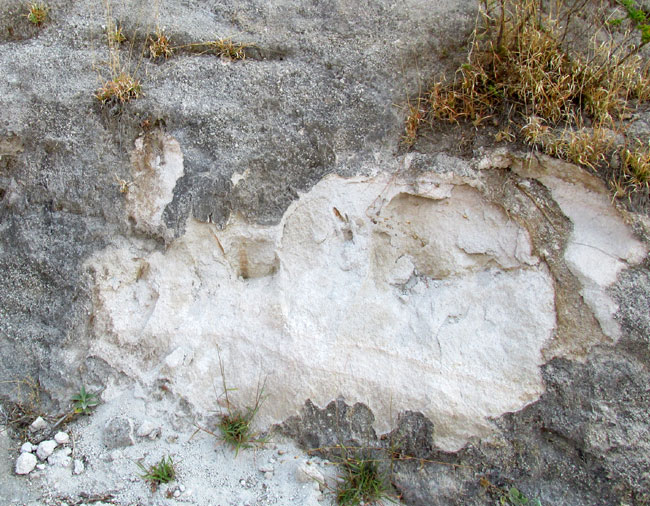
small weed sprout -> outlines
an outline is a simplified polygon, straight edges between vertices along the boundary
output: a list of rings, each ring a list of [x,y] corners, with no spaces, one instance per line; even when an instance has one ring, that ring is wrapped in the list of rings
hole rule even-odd
[[[115,179],[119,187],[119,193],[124,194],[128,193],[130,186],[134,185],[133,184],[133,181],[127,181],[118,177],[117,174],[114,174]]]
[[[515,487],[505,488],[497,486],[490,482],[487,477],[482,477],[480,480],[480,484],[493,498],[498,499],[498,503],[502,506],[542,506],[541,501],[536,498],[531,500],[527,497]]]
[[[45,4],[41,3],[33,3],[29,6],[29,10],[27,16],[28,21],[34,25],[38,26],[43,24],[48,18],[49,8]]]
[[[117,25],[112,25],[107,31],[107,36],[109,41],[109,45],[113,46],[114,45],[120,45],[126,41],[126,36],[124,35],[122,27]]]
[[[344,506],[354,506],[362,504],[375,504],[385,499],[394,502],[389,496],[389,488],[386,477],[382,476],[379,471],[378,465],[375,461],[355,458],[346,455],[340,466],[342,473],[341,478],[336,491],[337,504]]]
[[[173,461],[171,457],[163,457],[158,463],[147,468],[140,462],[136,463],[142,472],[140,476],[144,480],[149,481],[154,489],[159,485],[165,483],[169,483],[175,479],[175,470]]]
[[[73,412],[76,414],[90,414],[92,408],[96,407],[99,403],[97,396],[95,394],[87,392],[84,385],[82,385],[81,390],[70,399],[73,401]]]
[[[517,506],[541,506],[541,503],[539,499],[530,500],[515,487],[511,487],[508,491],[506,495],[501,496],[500,501],[501,505],[506,506],[506,505]]]
[[[147,42],[150,59],[155,61],[157,60],[170,58],[173,54],[173,50],[170,39],[164,34],[162,30],[158,29],[155,34],[148,37]]]

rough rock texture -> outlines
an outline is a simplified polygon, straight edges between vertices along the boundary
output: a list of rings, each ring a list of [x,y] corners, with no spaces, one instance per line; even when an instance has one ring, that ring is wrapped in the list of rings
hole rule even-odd
[[[261,429],[275,423],[307,447],[324,447],[350,441],[384,451],[397,441],[395,482],[405,501],[414,504],[484,504],[512,484],[547,504],[643,504],[648,486],[649,295],[647,218],[616,209],[600,179],[573,166],[550,159],[475,147],[463,158],[442,134],[415,153],[399,152],[406,98],[437,72],[451,66],[474,21],[474,2],[246,0],[242,2],[165,0],[154,4],[52,0],[49,20],[41,28],[30,25],[19,0],[0,0],[0,308],[0,394],[3,400],[25,403],[15,381],[28,376],[40,382],[42,410],[69,409],[69,399],[83,383],[109,403],[131,393],[138,398],[170,396],[183,417],[213,412],[225,385],[237,406],[251,405],[265,379],[265,398],[256,422]],[[104,28],[108,20],[118,21],[129,39],[120,54],[120,69],[142,79],[143,97],[123,105],[101,107],[92,94],[112,73]],[[188,44],[223,37],[247,43],[247,60],[234,62],[191,51]],[[152,62],[146,57],[145,35],[162,26],[178,48],[171,60]],[[118,420],[105,432],[109,448],[133,443],[133,423]]]

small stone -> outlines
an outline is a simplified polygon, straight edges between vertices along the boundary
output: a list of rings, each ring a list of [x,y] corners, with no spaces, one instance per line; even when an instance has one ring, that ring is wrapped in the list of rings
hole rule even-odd
[[[265,472],[264,475],[265,479],[272,479],[274,475],[274,473],[273,472]]]
[[[37,464],[36,468],[39,470],[44,470],[46,467],[46,465],[42,463],[38,463],[40,464]]]
[[[150,421],[146,420],[141,424],[136,433],[137,437],[149,437],[150,439],[154,439],[160,435],[161,431],[160,427]]]
[[[277,452],[279,456],[286,454],[286,451],[282,449],[279,449]]]
[[[73,470],[73,474],[77,475],[81,474],[85,471],[85,467],[84,462],[78,459],[74,459]]]
[[[122,452],[119,450],[113,450],[109,455],[109,460],[113,462],[120,460],[123,456]]]
[[[35,468],[37,464],[37,460],[36,456],[29,452],[25,452],[20,455],[16,461],[15,470],[16,474],[25,475],[31,472]]]
[[[241,486],[245,487],[246,485],[246,481],[243,479],[241,479],[239,483],[240,483]]]
[[[259,468],[259,471],[262,473],[273,473],[274,471],[274,470],[273,466],[268,465],[264,465]]]
[[[173,494],[174,497],[178,498],[181,494],[180,490],[175,490]]]
[[[110,419],[106,424],[103,435],[103,440],[106,447],[112,449],[129,446],[135,444],[133,421],[127,417],[121,416]]]
[[[53,452],[57,445],[56,441],[52,440],[48,440],[41,442],[38,446],[36,451],[38,458],[42,460],[46,460]]]
[[[299,482],[306,483],[311,481],[315,481],[319,483],[324,483],[325,480],[324,477],[320,471],[316,466],[311,466],[309,462],[304,462],[296,468],[296,478]]]
[[[26,442],[21,446],[20,451],[22,453],[31,453],[37,448],[29,442]]]
[[[179,485],[179,489],[181,492],[185,492],[186,488],[183,484],[181,484]]]
[[[30,430],[34,432],[37,432],[46,429],[48,425],[46,421],[43,418],[39,416],[34,421],[30,426]]]
[[[63,432],[59,432],[55,434],[54,439],[57,443],[57,444],[62,445],[69,443],[70,439],[69,435],[67,433]]]
[[[48,459],[48,463],[53,466],[58,466],[66,468],[70,467],[72,464],[72,459],[69,455],[69,452],[66,452],[66,449],[70,451],[69,447],[64,449],[55,451]]]

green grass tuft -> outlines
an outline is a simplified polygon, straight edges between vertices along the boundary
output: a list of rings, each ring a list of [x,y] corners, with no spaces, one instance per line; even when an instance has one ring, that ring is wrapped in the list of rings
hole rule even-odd
[[[139,475],[145,480],[150,482],[154,487],[164,483],[169,483],[175,479],[175,470],[173,461],[171,457],[163,457],[158,463],[147,468],[141,463],[137,463],[143,474]]]
[[[361,504],[375,504],[385,499],[392,501],[389,496],[389,486],[386,478],[379,471],[378,464],[374,461],[346,457],[340,465],[342,472],[341,480],[336,491],[337,504],[344,506],[353,506]]]

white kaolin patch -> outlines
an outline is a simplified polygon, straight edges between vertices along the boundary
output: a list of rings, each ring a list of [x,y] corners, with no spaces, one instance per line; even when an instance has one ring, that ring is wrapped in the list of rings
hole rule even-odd
[[[540,374],[541,351],[554,332],[555,321],[553,282],[545,266],[532,253],[528,233],[468,185],[445,183],[432,178],[410,183],[380,177],[347,179],[328,177],[293,204],[277,227],[256,227],[235,221],[220,232],[212,225],[190,221],[185,235],[173,242],[165,252],[150,251],[134,242],[107,249],[94,258],[96,341],[91,352],[146,384],[165,377],[173,391],[204,411],[214,410],[221,387],[218,349],[226,367],[226,380],[235,400],[244,405],[252,401],[259,378],[267,377],[266,398],[259,419],[262,424],[278,422],[295,413],[308,397],[321,406],[341,394],[350,402],[363,401],[375,412],[377,430],[386,430],[402,409],[420,410],[435,422],[437,444],[448,450],[460,448],[470,437],[488,433],[491,418],[520,408],[537,399],[543,390]]]

